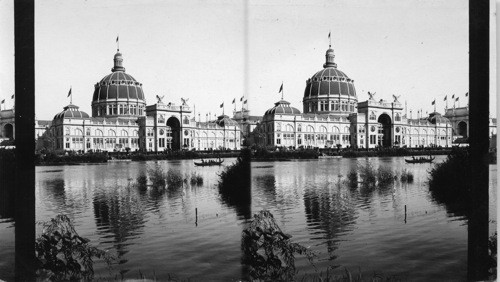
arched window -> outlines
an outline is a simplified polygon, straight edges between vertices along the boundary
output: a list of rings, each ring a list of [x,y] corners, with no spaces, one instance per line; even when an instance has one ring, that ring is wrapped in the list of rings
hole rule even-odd
[[[333,126],[332,128],[332,132],[335,133],[339,133],[340,131],[340,130],[337,126]]]
[[[133,131],[133,136],[136,137],[138,136],[138,131],[136,130]]]
[[[92,129],[88,128],[86,130],[86,135],[89,136],[91,135],[91,130]]]
[[[327,131],[327,128],[324,126],[320,126],[319,131],[319,132],[324,133],[328,132]]]
[[[344,133],[349,133],[350,131],[349,127],[347,126],[345,126],[344,129]]]
[[[413,129],[413,134],[418,135],[419,133],[418,129],[416,128]]]
[[[300,132],[302,131],[302,124],[298,124],[298,126],[297,131]]]
[[[308,125],[306,129],[307,132],[314,132],[314,128],[312,126]]]
[[[128,132],[126,130],[122,130],[121,132],[121,136],[129,137],[128,136]]]
[[[83,131],[82,130],[77,128],[76,130],[75,128],[75,135],[79,136],[83,136]]]
[[[114,136],[116,136],[116,132],[113,130],[108,130],[108,136],[116,137]]]
[[[376,116],[374,112],[372,110],[369,116],[369,119],[372,120],[376,120]]]
[[[65,128],[65,135],[70,135],[70,128]]]
[[[401,118],[399,113],[396,113],[395,117],[395,121],[401,121]]]
[[[281,123],[277,123],[276,126],[276,131],[281,131]]]
[[[295,131],[294,130],[293,126],[289,124],[287,124],[286,129],[286,131],[291,132]]]

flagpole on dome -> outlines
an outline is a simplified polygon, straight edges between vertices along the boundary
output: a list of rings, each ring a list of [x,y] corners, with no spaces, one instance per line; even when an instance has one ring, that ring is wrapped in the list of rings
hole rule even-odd
[[[117,52],[119,52],[119,36],[118,34],[116,39],[117,47]]]
[[[331,48],[331,31],[330,29],[328,37],[329,39],[329,48]]]
[[[72,104],[72,86],[70,86],[70,91],[69,89],[68,96],[66,97],[70,97],[70,104]]]

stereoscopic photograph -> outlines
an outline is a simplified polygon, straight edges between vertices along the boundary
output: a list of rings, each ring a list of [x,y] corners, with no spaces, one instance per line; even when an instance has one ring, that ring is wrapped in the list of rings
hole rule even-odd
[[[494,281],[497,276],[497,105],[495,5],[494,1],[432,0],[384,1],[360,0],[269,1],[253,0],[166,1],[98,0],[0,0],[0,281],[434,281]]]

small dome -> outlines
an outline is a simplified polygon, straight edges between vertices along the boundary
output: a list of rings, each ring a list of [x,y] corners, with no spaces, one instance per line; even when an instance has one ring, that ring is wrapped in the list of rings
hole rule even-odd
[[[226,115],[222,115],[217,117],[216,123],[220,126],[236,126],[239,124],[236,121],[230,118]]]
[[[427,119],[430,123],[434,124],[439,123],[450,123],[449,119],[441,115],[441,114],[437,112],[434,112],[430,113],[428,118]]]
[[[297,109],[293,107],[290,107],[290,103],[289,102],[284,100],[279,100],[281,101],[276,102],[274,107],[270,109],[265,112],[265,115],[284,114],[301,114],[301,112]]]
[[[78,106],[71,104],[70,104],[65,107],[63,111],[59,113],[54,116],[54,120],[58,119],[71,118],[80,119],[89,118],[88,114],[82,111],[78,110],[79,108]]]

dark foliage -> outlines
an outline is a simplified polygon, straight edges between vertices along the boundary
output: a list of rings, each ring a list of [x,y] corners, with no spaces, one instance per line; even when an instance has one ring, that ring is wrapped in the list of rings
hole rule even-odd
[[[470,159],[470,155],[469,150],[465,148],[461,149],[458,148],[453,150],[444,162],[435,165],[430,172],[429,183],[429,189],[433,198],[436,202],[445,204],[449,212],[461,216],[468,216],[470,208],[471,190],[472,184],[469,177],[472,166]]]
[[[492,280],[495,280],[497,276],[497,232],[495,232],[494,235],[490,236],[488,243],[489,253],[489,273],[492,277],[493,275]]]
[[[259,214],[255,214],[253,220],[247,228],[242,232],[243,263],[249,265],[250,269],[250,275],[252,280],[269,281],[289,281],[293,280],[296,274],[295,263],[295,254],[305,255],[312,264],[314,254],[305,247],[297,243],[292,243],[290,239],[290,235],[284,234],[275,221],[273,215],[268,211],[260,211]]]
[[[59,155],[52,153],[46,154],[37,154],[35,158],[35,165],[46,164],[52,165],[55,164],[81,163],[102,163],[107,162],[109,156],[105,153],[98,153],[76,154],[72,153],[67,155]]]
[[[375,150],[353,150],[355,149],[348,150],[341,151],[341,155],[346,158],[369,157],[381,157],[400,156],[404,156],[437,155],[446,155],[450,153],[450,149],[430,149],[426,148],[422,149],[397,148],[396,148],[382,148]]]
[[[39,262],[39,268],[37,274],[52,281],[73,280],[91,280],[94,275],[93,266],[94,258],[103,259],[109,266],[114,258],[106,252],[90,245],[88,240],[78,235],[73,226],[69,218],[65,215],[58,215],[57,217],[48,222],[43,224],[43,232],[40,237],[36,240],[35,246],[36,256]]]

